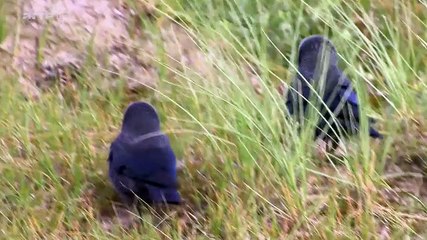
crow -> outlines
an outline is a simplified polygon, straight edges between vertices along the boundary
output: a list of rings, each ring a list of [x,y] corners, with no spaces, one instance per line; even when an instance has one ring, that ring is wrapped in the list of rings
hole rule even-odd
[[[160,129],[160,121],[157,113],[153,106],[144,102],[134,102],[128,106],[124,115],[121,131],[112,143],[110,149],[108,160],[109,164],[109,177],[115,189],[118,193],[124,203],[130,205],[137,203],[138,198],[142,200],[147,204],[173,204],[178,205],[181,201],[181,197],[178,190],[176,167],[176,157],[170,145],[169,139]]]
[[[344,134],[348,136],[356,134],[359,130],[360,124],[360,106],[357,95],[351,83],[347,77],[338,66],[338,55],[335,47],[330,40],[323,36],[319,35],[313,35],[303,39],[299,45],[298,56],[298,72],[299,72],[292,83],[287,95],[286,104],[289,114],[293,115],[299,123],[303,124],[305,116],[307,118],[307,107],[310,101],[319,110],[320,114],[314,134],[315,139],[319,138],[327,142],[332,142],[332,149],[336,149],[338,145],[340,137]],[[374,123],[373,119],[369,118],[369,135],[373,138],[384,138],[381,134],[370,125]],[[312,94],[314,89],[319,95]],[[319,105],[315,104],[317,98]],[[319,96],[323,103],[320,103]]]

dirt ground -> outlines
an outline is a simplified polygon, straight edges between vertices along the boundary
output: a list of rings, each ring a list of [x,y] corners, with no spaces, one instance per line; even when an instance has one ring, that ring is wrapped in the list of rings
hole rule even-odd
[[[136,12],[120,0],[33,0],[22,2],[21,7],[9,15],[8,23],[15,28],[0,45],[0,49],[6,57],[0,65],[9,72],[13,71],[18,73],[26,95],[33,97],[39,96],[41,86],[50,85],[49,81],[58,77],[64,81],[68,80],[64,73],[65,69],[70,69],[77,72],[82,66],[83,62],[94,55],[99,69],[105,69],[106,87],[114,86],[114,77],[123,76],[128,77],[128,88],[133,89],[144,85],[154,87],[159,78],[155,63],[155,55],[158,48],[153,35],[138,28],[139,17]],[[203,55],[183,28],[169,21],[164,21],[158,24],[161,39],[171,66],[184,65],[192,68],[198,72],[204,72]],[[139,10],[152,11],[153,6],[146,4]]]

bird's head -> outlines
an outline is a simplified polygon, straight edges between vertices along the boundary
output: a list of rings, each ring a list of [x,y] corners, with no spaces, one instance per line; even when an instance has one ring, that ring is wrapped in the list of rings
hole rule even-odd
[[[128,106],[124,115],[124,118],[122,126],[122,134],[123,134],[130,138],[134,138],[142,135],[155,132],[160,130],[160,121],[157,113],[153,106],[145,102],[134,102]]]
[[[338,60],[337,53],[335,48],[331,41],[325,37],[321,35],[313,35],[308,37],[307,37],[302,40],[299,46],[298,67],[303,70],[314,71],[314,70],[318,64],[325,60],[326,57],[330,58],[327,66],[333,66],[337,65]]]

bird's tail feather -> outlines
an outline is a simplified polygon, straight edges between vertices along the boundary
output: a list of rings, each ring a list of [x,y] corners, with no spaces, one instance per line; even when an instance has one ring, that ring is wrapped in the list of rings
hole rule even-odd
[[[176,188],[161,188],[150,185],[146,185],[150,198],[151,202],[156,203],[158,203],[179,204],[181,202],[181,198],[179,193]]]

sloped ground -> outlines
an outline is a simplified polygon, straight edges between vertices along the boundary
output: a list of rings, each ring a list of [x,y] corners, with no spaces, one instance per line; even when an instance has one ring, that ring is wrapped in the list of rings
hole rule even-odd
[[[150,87],[154,87],[159,77],[153,58],[158,49],[151,33],[138,28],[139,16],[122,1],[94,0],[95,1],[81,0],[76,1],[68,0],[35,0],[23,2],[21,12],[14,12],[21,18],[14,33],[10,33],[0,46],[2,50],[6,52],[10,60],[4,60],[7,70],[22,73],[21,81],[26,94],[36,96],[40,94],[40,86],[48,85],[51,80],[61,75],[59,69],[70,68],[76,72],[88,58],[95,57],[99,68],[114,72],[113,76],[105,72],[107,86],[114,85],[114,78],[121,74],[133,79],[127,79],[129,88],[133,89],[146,85]],[[175,24],[168,21],[159,23],[159,33],[172,66],[181,64],[191,66],[199,71],[203,71],[203,62],[202,55],[182,28]],[[9,23],[16,22],[17,16],[10,16]],[[132,29],[137,33],[131,34]],[[150,8],[144,5],[144,9]]]

